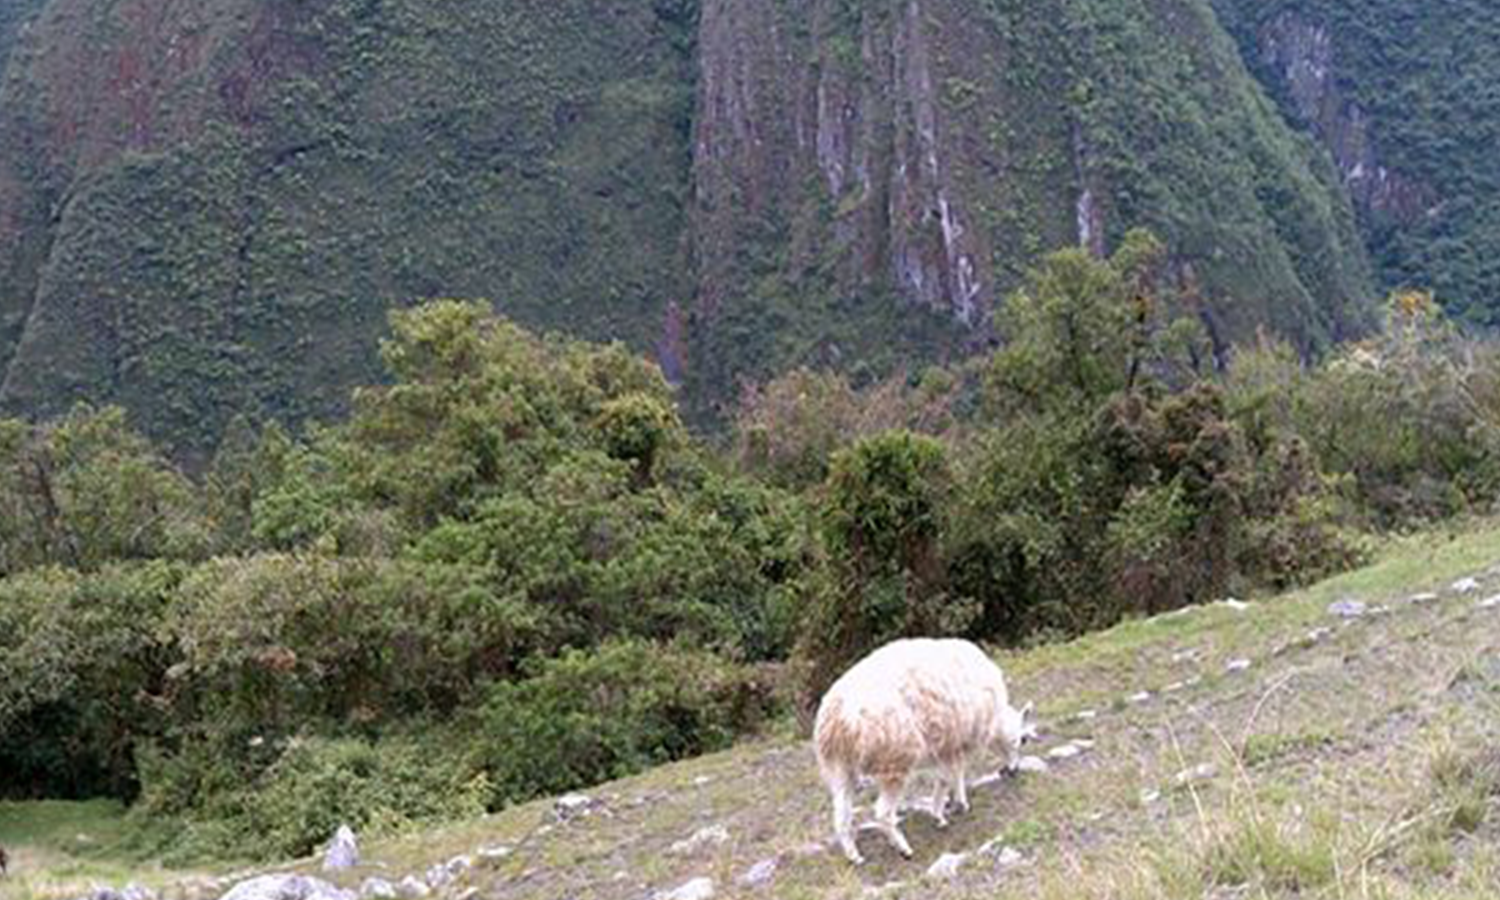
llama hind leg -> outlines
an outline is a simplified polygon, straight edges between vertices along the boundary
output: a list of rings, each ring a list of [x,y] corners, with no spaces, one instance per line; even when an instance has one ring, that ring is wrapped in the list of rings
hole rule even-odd
[[[843,773],[838,773],[826,780],[832,797],[834,835],[841,849],[850,862],[856,865],[862,864],[864,860],[859,852],[855,841],[853,824],[854,812],[854,780]]]
[[[885,835],[895,849],[903,856],[909,858],[913,855],[913,851],[899,827],[898,812],[905,783],[905,778],[886,777],[879,780],[880,794],[875,807],[875,824]]]

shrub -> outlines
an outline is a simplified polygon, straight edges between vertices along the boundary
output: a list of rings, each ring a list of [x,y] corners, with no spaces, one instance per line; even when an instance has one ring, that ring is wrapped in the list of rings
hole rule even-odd
[[[723,748],[737,735],[754,729],[771,710],[770,686],[755,675],[704,652],[637,641],[615,641],[592,651],[571,650],[556,658],[529,664],[527,679],[495,685],[474,718],[476,757],[494,785],[489,804],[494,807],[627,775],[657,764]]]
[[[274,762],[250,782],[222,783],[224,767],[209,757],[182,757],[172,760],[154,759],[144,766],[146,790],[138,815],[176,815],[188,822],[187,833],[173,850],[179,861],[197,855],[234,858],[266,859],[305,856],[325,844],[341,824],[348,824],[363,836],[373,837],[402,832],[423,824],[479,816],[490,790],[486,777],[469,769],[460,755],[448,749],[452,740],[396,737],[375,742],[350,738],[298,738],[286,741]],[[184,802],[188,783],[197,787],[196,802]]]

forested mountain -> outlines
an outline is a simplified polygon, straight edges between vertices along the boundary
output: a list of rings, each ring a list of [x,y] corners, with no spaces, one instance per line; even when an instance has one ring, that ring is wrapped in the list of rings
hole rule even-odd
[[[1484,321],[1498,254],[1482,254],[1495,101],[1493,13],[1476,3],[1408,12],[1403,5],[1186,0],[450,0],[29,0],[0,9],[0,405],[21,414],[56,414],[80,399],[124,404],[151,435],[200,460],[235,414],[291,421],[337,414],[350,385],[378,378],[376,348],[390,308],[441,295],[483,297],[523,325],[624,342],[655,357],[704,421],[748,379],[804,363],[875,373],[1001,341],[993,313],[1039,255],[1073,243],[1110,253],[1131,226],[1149,225],[1170,247],[1172,297],[1203,320],[1220,350],[1265,324],[1308,351],[1367,329],[1380,281],[1436,285],[1442,297]]]

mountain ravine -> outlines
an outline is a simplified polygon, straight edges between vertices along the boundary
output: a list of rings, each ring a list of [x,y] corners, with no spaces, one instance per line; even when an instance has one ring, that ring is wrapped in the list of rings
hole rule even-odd
[[[498,5],[472,0],[31,0],[0,12],[0,407],[45,416],[82,401],[122,403],[150,434],[201,460],[234,415],[289,420],[336,415],[349,384],[372,381],[387,310],[433,296],[482,296],[526,326],[621,341],[654,354],[700,421],[714,420],[742,383],[800,362],[877,373],[994,344],[996,308],[1039,254],[1072,244],[1107,253],[1131,226],[1150,226],[1172,249],[1172,273],[1221,348],[1265,325],[1310,350],[1370,328],[1380,281],[1423,281],[1422,260],[1391,263],[1408,212],[1450,196],[1447,185],[1386,155],[1378,123],[1362,138],[1349,109],[1296,74],[1318,64],[1320,43],[1248,3],[1169,0],[526,0]],[[1349,160],[1387,174],[1373,189],[1351,174]],[[1367,209],[1402,213],[1371,225]]]

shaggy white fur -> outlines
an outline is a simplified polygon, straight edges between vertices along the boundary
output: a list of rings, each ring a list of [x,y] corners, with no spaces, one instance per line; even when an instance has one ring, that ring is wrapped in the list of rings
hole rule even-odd
[[[908,639],[896,641],[874,651],[849,669],[829,690],[821,702],[813,731],[820,771],[832,797],[835,835],[846,856],[855,864],[864,861],[854,842],[853,803],[856,779],[868,775],[879,787],[874,824],[901,854],[910,857],[913,853],[898,825],[897,813],[909,778],[916,770],[932,768],[938,772],[938,788],[931,807],[941,826],[947,825],[946,808],[951,797],[962,811],[968,810],[966,774],[970,765],[995,741],[1000,742],[1008,771],[1019,764],[1021,746],[1035,731],[1027,722],[1030,704],[1019,710],[1011,707],[1002,670],[974,644],[961,640]]]

